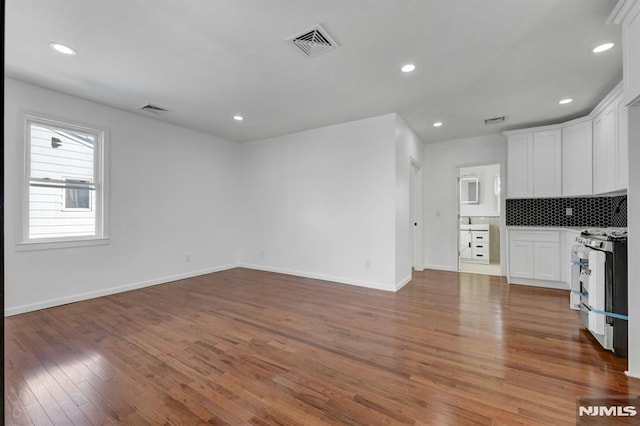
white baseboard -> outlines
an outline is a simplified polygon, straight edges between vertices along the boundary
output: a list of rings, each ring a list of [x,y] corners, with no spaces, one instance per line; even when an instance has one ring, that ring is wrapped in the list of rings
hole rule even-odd
[[[412,280],[412,276],[410,275],[408,276],[396,284],[396,291],[398,291],[402,288]]]
[[[30,304],[6,308],[4,312],[5,317],[33,311],[62,305],[80,301],[109,295],[133,290],[156,285],[163,284],[179,280],[207,274],[235,268],[240,265],[234,264],[232,265],[227,265],[184,273],[171,276],[167,276],[150,280],[89,292],[77,294]]]
[[[629,377],[640,379],[640,372],[637,372],[625,371],[625,375]]]
[[[560,282],[543,280],[520,278],[511,277],[508,284],[524,285],[537,287],[558,289],[565,290],[570,290],[568,284],[564,282]]]
[[[378,282],[358,280],[347,278],[306,272],[281,268],[271,267],[263,265],[249,264],[240,264],[239,267],[250,269],[284,274],[333,282],[369,288],[379,290],[396,292],[396,288]]]
[[[425,269],[437,270],[453,272],[458,272],[457,268],[446,265],[437,265],[429,264],[424,266]]]

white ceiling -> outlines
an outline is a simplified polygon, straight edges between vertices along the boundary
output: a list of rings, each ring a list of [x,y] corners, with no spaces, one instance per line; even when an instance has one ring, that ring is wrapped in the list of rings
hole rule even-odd
[[[617,0],[325,0],[321,2],[306,0],[6,0],[6,75],[140,114],[137,109],[148,102],[171,110],[159,119],[235,141],[249,141],[392,112],[398,112],[425,142],[479,135],[533,125],[553,123],[586,114],[623,77],[619,28],[603,25]],[[319,22],[341,47],[309,59],[284,42],[288,37]],[[68,44],[79,52],[71,58],[57,53],[48,48],[51,41]],[[617,44],[612,50],[595,56],[591,48],[609,40]],[[504,125],[484,126],[484,119],[504,115],[509,118]],[[400,66],[411,61],[418,67],[412,74],[400,73]],[[570,105],[557,105],[563,96],[575,99]],[[243,123],[231,119],[236,113],[245,116]],[[431,126],[436,120],[445,123],[440,129]]]

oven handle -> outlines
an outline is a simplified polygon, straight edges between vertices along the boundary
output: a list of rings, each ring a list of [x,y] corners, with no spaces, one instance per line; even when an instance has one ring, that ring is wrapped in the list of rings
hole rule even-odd
[[[614,318],[628,321],[629,318],[628,315],[619,314],[615,313],[608,312],[592,308],[591,311],[597,314],[599,314]]]
[[[593,308],[589,306],[587,309],[592,312],[601,315],[614,318],[623,320],[628,321],[629,318],[628,315],[619,314],[605,311]]]

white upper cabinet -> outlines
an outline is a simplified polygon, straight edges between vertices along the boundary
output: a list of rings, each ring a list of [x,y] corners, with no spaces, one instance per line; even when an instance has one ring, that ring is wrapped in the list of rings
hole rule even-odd
[[[629,163],[628,159],[629,147],[629,132],[628,117],[629,113],[623,97],[618,97],[617,106],[618,132],[617,147],[617,164],[615,178],[615,187],[619,190],[628,188],[628,177]]]
[[[563,196],[591,195],[593,192],[592,161],[592,155],[593,151],[592,146],[592,120],[585,120],[585,121],[570,125],[562,129],[562,192]]]
[[[555,129],[546,131],[517,133],[508,136],[508,198],[549,197],[561,196],[562,181],[561,174],[561,129]]]
[[[621,92],[618,96],[606,101],[601,109],[596,107],[598,111],[593,122],[593,188],[595,194],[599,194],[624,190],[628,187],[628,111]]]
[[[522,134],[510,135],[508,138],[508,163],[507,176],[508,196],[511,198],[524,198],[531,197],[533,193],[533,170],[532,166],[533,150],[533,133],[520,133]]]
[[[508,137],[507,183],[507,198],[557,197],[564,196],[582,196],[615,192],[627,190],[628,184],[628,109],[623,96],[621,83],[608,94],[596,107],[589,116],[574,120],[563,124],[504,132]]]
[[[623,23],[623,43],[624,51],[623,55],[624,67],[624,73],[623,80],[626,82],[625,87],[625,105],[629,106],[640,101],[640,1],[636,1],[632,9]]]
[[[557,197],[562,195],[561,155],[562,151],[561,144],[561,130],[558,129],[540,132],[534,132],[533,136],[533,159],[532,163],[533,171],[533,197]]]
[[[618,24],[622,26],[623,68],[624,94],[624,105],[629,106],[640,103],[640,0],[619,0],[616,6],[606,22],[608,24]]]

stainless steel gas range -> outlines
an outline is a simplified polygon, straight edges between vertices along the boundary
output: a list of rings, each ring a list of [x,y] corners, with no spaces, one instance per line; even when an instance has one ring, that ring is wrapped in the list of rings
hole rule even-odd
[[[604,348],[613,351],[616,355],[626,357],[628,342],[627,240],[627,228],[595,228],[583,231],[572,248],[572,286],[571,304],[573,308],[580,310],[581,321],[584,325]]]

